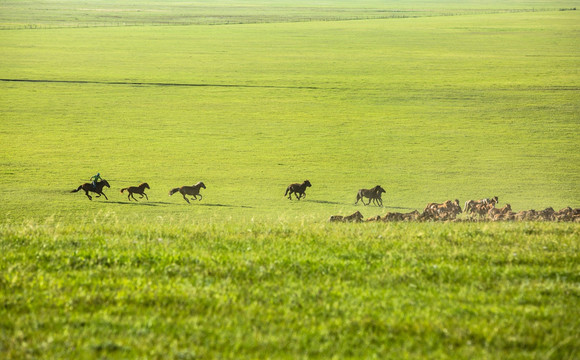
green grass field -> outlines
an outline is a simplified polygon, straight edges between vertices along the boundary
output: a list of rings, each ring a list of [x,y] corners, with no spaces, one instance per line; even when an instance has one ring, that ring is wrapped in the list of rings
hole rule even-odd
[[[350,1],[323,2],[283,1],[118,2],[64,0],[35,2],[4,1],[0,3],[0,145],[0,358],[492,358],[575,359],[580,353],[579,224],[539,223],[469,224],[327,224],[328,216],[361,211],[366,218],[392,211],[421,210],[428,203],[499,196],[500,206],[510,202],[514,210],[580,207],[579,12],[566,2]],[[81,193],[69,193],[97,172],[112,183],[107,196],[90,201]],[[354,206],[357,189],[383,185],[385,208]],[[202,201],[188,204],[178,195],[168,196],[169,189],[198,182],[206,183]],[[130,202],[118,189],[148,181],[150,201]],[[287,184],[311,180],[305,201],[289,201],[283,197]]]

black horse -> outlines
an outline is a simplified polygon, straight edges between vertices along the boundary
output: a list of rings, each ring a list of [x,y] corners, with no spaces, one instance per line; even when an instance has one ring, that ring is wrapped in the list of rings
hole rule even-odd
[[[108,200],[107,196],[103,193],[103,189],[105,186],[109,188],[110,188],[110,184],[105,180],[104,179],[101,181],[96,183],[94,187],[92,183],[85,183],[79,186],[76,190],[72,190],[71,192],[77,192],[81,190],[81,189],[85,191],[86,196],[91,200],[92,200],[92,198],[89,194],[89,192],[94,192],[98,194],[97,197],[99,197],[102,195]]]
[[[288,186],[287,188],[284,196],[289,196],[287,197],[291,200],[291,196],[294,192],[296,199],[300,200],[301,198],[306,196],[305,193],[306,188],[312,186],[309,180],[305,180],[302,184],[295,183]]]
[[[358,191],[356,200],[355,204],[358,204],[359,199],[365,206],[370,204],[372,200],[374,204],[382,207],[383,205],[381,195],[386,192],[379,184],[371,189],[361,189]],[[369,199],[369,203],[364,203],[364,197]]]

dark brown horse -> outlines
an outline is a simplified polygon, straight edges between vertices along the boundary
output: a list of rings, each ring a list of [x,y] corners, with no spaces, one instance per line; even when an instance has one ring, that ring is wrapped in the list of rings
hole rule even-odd
[[[138,186],[133,186],[121,189],[120,191],[122,194],[125,190],[128,191],[128,199],[130,202],[132,197],[135,201],[138,201],[134,196],[135,193],[140,195],[140,198],[143,198],[145,196],[148,201],[148,197],[147,195],[144,191],[146,190],[144,189],[150,189],[149,185],[147,183],[143,183]]]
[[[198,183],[192,186],[184,186],[177,188],[171,189],[169,193],[170,196],[177,192],[180,192],[183,196],[184,200],[185,199],[189,204],[190,202],[186,197],[185,195],[189,195],[193,196],[192,200],[193,199],[199,200],[197,198],[198,195],[201,202],[202,196],[199,192],[201,187],[202,188],[206,189],[206,187],[203,182],[198,182]]]
[[[379,185],[378,185],[370,189],[361,189],[358,191],[355,204],[358,204],[358,200],[362,201],[363,205],[368,205],[372,202],[376,205],[383,206],[382,197],[381,199],[381,194],[387,192]],[[369,203],[364,203],[364,197],[369,199]]]
[[[103,178],[103,180],[99,182],[98,181],[94,187],[92,183],[85,183],[79,186],[76,190],[72,190],[71,192],[77,192],[81,190],[81,189],[85,191],[86,196],[91,200],[92,200],[92,198],[89,194],[89,192],[94,192],[98,194],[96,197],[100,197],[102,195],[108,200],[107,196],[102,191],[105,186],[109,188],[110,188],[110,184],[105,180]]]
[[[294,192],[296,199],[300,200],[301,198],[306,196],[305,193],[306,188],[312,186],[309,180],[305,180],[302,184],[295,183],[288,186],[287,188],[284,196],[289,196],[287,197],[291,200],[291,196]]]

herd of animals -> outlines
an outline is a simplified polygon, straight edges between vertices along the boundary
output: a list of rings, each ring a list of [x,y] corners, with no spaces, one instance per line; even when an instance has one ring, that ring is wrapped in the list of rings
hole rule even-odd
[[[448,200],[443,203],[428,203],[422,213],[416,210],[407,213],[389,212],[382,216],[380,215],[369,218],[365,220],[362,214],[358,211],[348,216],[335,215],[330,217],[329,222],[382,222],[415,221],[419,222],[434,221],[470,222],[487,221],[547,221],[570,222],[580,222],[580,208],[575,208],[567,207],[560,210],[556,211],[551,207],[538,211],[532,209],[518,212],[513,212],[510,204],[507,204],[500,208],[496,207],[499,198],[496,196],[479,200],[467,200],[462,211],[459,200]],[[456,217],[462,213],[467,215],[460,218]]]
[[[459,200],[448,200],[443,203],[428,203],[422,213],[416,210],[407,213],[391,212],[366,219],[359,211],[347,216],[334,215],[329,218],[329,222],[381,222],[414,221],[422,222],[429,221],[447,221],[462,222],[485,221],[543,221],[580,222],[580,208],[567,207],[557,211],[550,207],[540,211],[532,210],[513,212],[510,203],[499,208],[495,206],[500,202],[497,196],[478,200],[467,200],[462,210]],[[360,201],[366,206],[372,204],[383,207],[382,194],[386,192],[382,186],[378,185],[370,189],[360,189],[357,194],[355,205]],[[170,196],[179,192],[187,203],[191,203],[185,195],[192,196],[191,200],[201,200],[200,188],[206,189],[204,182],[199,182],[194,185],[174,188],[169,191]],[[105,179],[93,185],[92,183],[84,183],[71,192],[84,190],[87,197],[92,200],[91,192],[97,193],[97,197],[103,196],[108,200],[103,191],[104,187],[110,188],[110,184]],[[290,184],[287,188],[284,196],[291,200],[293,195],[298,200],[306,197],[306,189],[312,186],[308,179],[301,183]],[[133,200],[138,201],[133,194],[140,195],[140,200],[144,197],[148,200],[145,190],[150,188],[146,182],[141,184],[120,189],[121,194],[127,191],[129,201]],[[467,215],[460,218],[457,216],[462,213]],[[369,199],[366,204],[364,198]]]

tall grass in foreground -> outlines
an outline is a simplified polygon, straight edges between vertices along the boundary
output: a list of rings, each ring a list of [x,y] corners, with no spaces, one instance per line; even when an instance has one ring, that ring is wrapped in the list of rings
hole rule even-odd
[[[268,223],[238,222],[224,225],[175,223],[169,224],[123,224],[110,219],[98,219],[97,224],[77,225],[52,221],[0,225],[0,245],[3,256],[0,265],[0,353],[5,358],[288,358],[431,358],[574,359],[579,356],[580,298],[580,227],[575,224],[537,223],[499,224],[386,224]]]

